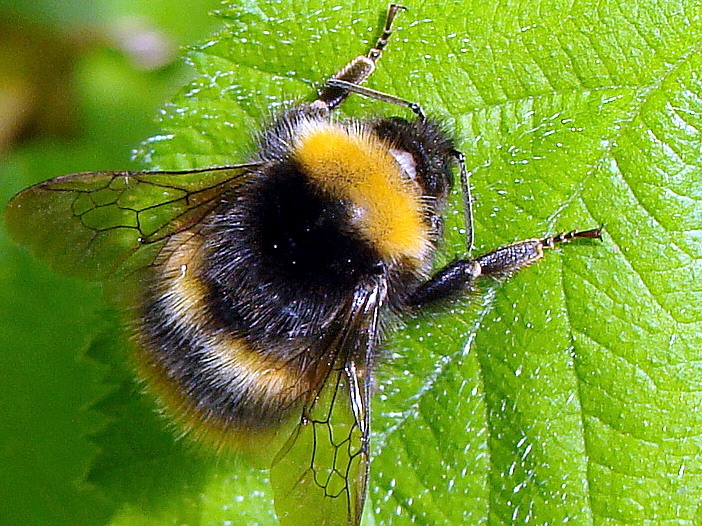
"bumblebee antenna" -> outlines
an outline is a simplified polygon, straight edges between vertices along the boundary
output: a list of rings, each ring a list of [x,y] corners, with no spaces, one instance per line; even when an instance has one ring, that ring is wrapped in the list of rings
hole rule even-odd
[[[345,89],[349,93],[355,93],[365,97],[396,105],[410,109],[414,114],[422,120],[426,120],[426,116],[423,109],[419,103],[406,100],[394,95],[375,90],[367,87],[341,80],[332,78],[327,83],[328,87]]]
[[[462,195],[463,195],[463,205],[464,217],[465,235],[467,250],[468,257],[473,249],[474,243],[473,212],[472,197],[467,168],[466,167],[465,155],[460,151],[454,149],[452,153],[459,165],[459,169]]]

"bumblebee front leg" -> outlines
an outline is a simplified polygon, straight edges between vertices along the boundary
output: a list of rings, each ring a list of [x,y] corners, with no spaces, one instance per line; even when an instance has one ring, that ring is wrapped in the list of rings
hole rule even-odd
[[[592,229],[584,231],[573,231],[552,236],[542,239],[528,239],[498,248],[493,251],[472,259],[459,259],[449,264],[416,289],[409,297],[409,305],[414,306],[422,306],[445,298],[454,296],[471,289],[478,278],[482,276],[499,278],[516,272],[530,265],[543,258],[543,250],[553,248],[558,244],[577,238],[601,239],[602,229]]]
[[[367,54],[356,57],[330,79],[330,81],[340,81],[343,85],[336,85],[329,81],[320,91],[316,104],[322,104],[329,110],[335,109],[349,96],[350,92],[343,84],[359,85],[367,80],[375,70],[375,64],[382,54],[393,31],[392,24],[398,13],[407,9],[403,6],[398,4],[389,4],[385,24],[381,35],[374,46]]]

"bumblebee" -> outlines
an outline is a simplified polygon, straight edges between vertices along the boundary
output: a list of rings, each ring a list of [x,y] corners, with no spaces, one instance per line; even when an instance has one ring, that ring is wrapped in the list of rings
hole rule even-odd
[[[373,375],[383,334],[399,316],[444,299],[470,292],[480,278],[507,276],[543,258],[543,250],[575,238],[600,238],[599,228],[516,242],[479,256],[460,258],[431,274],[434,258],[442,233],[442,216],[457,168],[463,189],[468,254],[472,244],[472,216],[466,167],[451,135],[440,123],[426,117],[418,104],[360,86],[372,73],[391,35],[393,20],[403,7],[392,3],[380,38],[368,53],[357,57],[325,83],[316,100],[283,110],[257,137],[258,152],[245,164],[177,172],[87,172],[58,177],[24,190],[10,202],[5,215],[13,239],[32,248],[58,270],[103,282],[126,306],[140,373],[157,394],[166,411],[188,432],[248,451],[268,450],[277,513],[282,525],[359,525],[364,506],[369,466],[370,401]],[[409,108],[415,118],[337,119],[333,113],[352,92]]]

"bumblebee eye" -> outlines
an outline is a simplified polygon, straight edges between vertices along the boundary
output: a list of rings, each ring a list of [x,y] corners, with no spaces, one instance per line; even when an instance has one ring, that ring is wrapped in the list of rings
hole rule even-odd
[[[400,166],[402,170],[403,177],[410,180],[416,180],[416,162],[412,154],[404,150],[390,148],[389,152]]]

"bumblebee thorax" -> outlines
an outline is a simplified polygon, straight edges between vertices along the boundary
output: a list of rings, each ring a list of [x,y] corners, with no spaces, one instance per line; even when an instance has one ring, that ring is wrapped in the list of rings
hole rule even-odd
[[[303,176],[323,194],[345,204],[350,227],[372,247],[385,262],[394,262],[409,259],[421,261],[425,259],[430,248],[428,227],[425,220],[420,187],[414,181],[414,169],[411,153],[389,148],[370,128],[361,123],[346,123],[340,124],[327,121],[308,121],[301,123],[292,148],[291,156]]]

